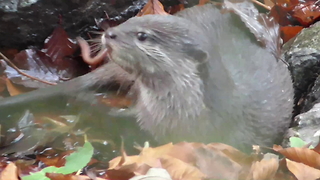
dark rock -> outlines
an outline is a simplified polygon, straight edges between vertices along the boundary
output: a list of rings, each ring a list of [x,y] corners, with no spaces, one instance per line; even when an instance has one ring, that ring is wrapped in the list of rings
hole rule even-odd
[[[82,0],[54,0],[50,1],[46,0],[0,0],[0,48],[5,47],[23,49],[31,45],[41,46],[46,37],[50,35],[57,24],[61,23],[70,36],[73,38],[80,35],[85,36],[89,30],[96,29],[95,24],[95,18],[106,18],[106,13],[112,20],[123,21],[133,16],[143,7],[147,0]],[[163,0],[165,7],[172,5],[178,4],[182,2],[191,5],[195,5],[196,0]]]
[[[315,104],[320,102],[320,77],[319,75],[314,83],[314,84],[311,89],[308,93],[304,99],[303,104],[302,112],[305,112],[312,108]]]
[[[297,136],[307,143],[312,142],[312,145],[317,145],[319,139],[320,131],[319,127],[320,121],[320,76],[319,78],[320,70],[320,37],[319,33],[320,29],[320,21],[312,26],[304,29],[293,39],[284,45],[284,58],[289,63],[294,83],[296,102],[296,110],[293,125],[294,125],[289,131],[288,137]]]
[[[284,46],[284,54],[285,60],[289,63],[294,83],[296,102],[298,106],[299,111],[304,112],[308,111],[317,101],[316,100],[318,96],[317,90],[312,87],[317,77],[320,72],[320,37],[319,33],[320,29],[320,23],[317,23],[311,27],[303,29],[300,34],[286,44]],[[312,94],[307,95],[310,91],[310,89]],[[307,96],[308,100],[304,101]]]

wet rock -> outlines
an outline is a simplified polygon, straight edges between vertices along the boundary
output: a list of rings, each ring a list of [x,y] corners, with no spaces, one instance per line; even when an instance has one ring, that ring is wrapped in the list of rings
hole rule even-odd
[[[314,98],[318,98],[318,93],[314,93],[308,96],[308,100],[304,101],[307,96],[310,92],[315,92],[319,91],[315,89],[311,90],[313,85],[320,72],[320,33],[319,35],[320,27],[320,22],[309,28],[305,28],[302,32],[293,39],[284,45],[284,56],[285,60],[289,63],[292,75],[294,82],[295,94],[298,107],[301,112],[305,112],[308,110],[317,102]]]
[[[23,49],[27,47],[36,45],[41,46],[45,38],[52,33],[53,29],[60,23],[72,38],[80,35],[85,36],[89,30],[96,29],[95,24],[95,19],[106,18],[106,13],[112,20],[123,21],[133,16],[143,7],[147,0],[66,0],[55,0],[51,1],[41,0],[0,0],[0,47],[15,48]],[[166,7],[181,3],[192,5],[199,1],[193,0],[163,0],[162,2]]]
[[[297,136],[307,143],[312,143],[313,146],[316,146],[318,143],[320,132],[320,107],[320,103],[317,103],[307,112],[297,115],[294,120],[297,125],[297,126],[290,130],[294,133],[290,135],[293,136]]]
[[[312,87],[304,99],[303,103],[302,112],[305,112],[311,109],[315,104],[320,102],[320,76],[317,76],[317,77]]]

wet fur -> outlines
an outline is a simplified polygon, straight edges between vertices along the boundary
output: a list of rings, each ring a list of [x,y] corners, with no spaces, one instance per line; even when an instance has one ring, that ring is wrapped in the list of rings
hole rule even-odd
[[[117,27],[106,30],[117,35],[117,38],[104,40],[112,49],[111,58],[129,73],[135,77],[136,81],[133,87],[137,90],[139,95],[136,105],[138,121],[142,128],[150,132],[161,142],[178,141],[192,141],[207,142],[220,141],[243,149],[248,148],[250,144],[270,145],[280,138],[289,126],[293,102],[293,92],[292,83],[289,72],[283,63],[276,60],[274,56],[265,49],[258,45],[254,38],[238,17],[228,14],[221,14],[212,4],[200,7],[194,7],[183,11],[175,16],[151,15],[132,18]],[[148,34],[148,39],[142,42],[137,39],[137,32],[144,32]]]

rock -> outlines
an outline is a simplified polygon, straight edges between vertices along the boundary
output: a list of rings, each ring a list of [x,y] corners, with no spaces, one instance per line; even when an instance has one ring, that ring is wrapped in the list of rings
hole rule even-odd
[[[297,126],[291,129],[294,133],[294,136],[297,136],[303,140],[307,143],[313,142],[311,143],[314,147],[318,144],[320,133],[320,107],[320,103],[317,103],[307,112],[297,115],[294,120],[297,125]]]
[[[317,77],[320,72],[320,33],[319,35],[320,27],[320,22],[313,25],[312,27],[303,29],[301,33],[284,45],[284,56],[285,60],[289,63],[292,75],[294,82],[296,101],[301,101],[298,105],[299,109],[302,109],[302,112],[305,112],[311,108],[316,102],[314,99],[317,93],[310,95],[308,100],[304,101],[299,100],[306,97],[307,93],[309,93],[312,86]],[[314,89],[310,92],[315,92],[318,91]]]
[[[87,31],[96,29],[95,24],[95,19],[106,18],[107,13],[111,20],[123,21],[133,16],[143,7],[147,0],[82,0],[55,0],[51,1],[43,0],[0,0],[0,48],[6,47],[8,48],[23,49],[27,47],[36,45],[41,46],[46,37],[51,34],[54,28],[61,22],[64,28],[72,38],[81,35],[86,36]],[[183,3],[194,5],[197,0],[163,0],[162,2],[166,7],[172,5]]]

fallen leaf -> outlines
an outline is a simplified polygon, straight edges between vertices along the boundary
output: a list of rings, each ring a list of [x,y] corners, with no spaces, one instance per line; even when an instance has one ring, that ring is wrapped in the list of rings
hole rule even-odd
[[[255,180],[269,180],[273,178],[278,169],[279,165],[278,159],[273,158],[271,159],[262,159],[261,161],[257,161],[252,164],[249,175],[250,179]]]
[[[246,154],[231,146],[221,143],[211,143],[207,145],[210,149],[218,150],[225,154],[226,156],[239,164],[244,167],[246,166],[250,167],[252,163],[253,162],[260,159],[254,155],[252,155],[250,156]]]
[[[10,95],[10,96],[14,96],[24,93],[26,93],[20,89],[13,84],[10,80],[11,79],[6,78],[6,86],[8,91]]]
[[[193,180],[201,180],[206,178],[207,177],[203,172],[202,174],[201,170],[194,166],[186,163],[180,160],[170,156],[165,155],[160,158],[162,168],[166,169],[169,173],[173,179]],[[212,168],[214,167],[209,167]]]
[[[276,3],[272,2],[272,0],[264,0],[264,4],[272,8],[275,4]]]
[[[290,160],[300,163],[302,163],[317,169],[320,169],[320,154],[308,148],[285,148],[285,149],[280,146],[274,144],[273,149],[276,151],[280,153]]]
[[[194,154],[196,155],[196,162],[195,164],[197,168],[209,178],[212,179],[220,179],[231,180],[238,179],[243,168],[240,164],[234,161],[229,157],[221,150],[213,148],[213,144],[209,145],[207,146],[203,146],[196,149]],[[215,144],[218,146],[219,143]],[[225,148],[220,148],[223,149]]]
[[[112,179],[121,175],[137,174],[144,175],[150,168],[159,167],[166,169],[173,179],[200,179],[206,177],[211,178],[234,179],[238,177],[242,169],[241,165],[231,159],[228,155],[240,161],[242,160],[246,161],[248,160],[246,155],[229,146],[217,143],[216,145],[212,144],[207,145],[200,143],[192,143],[182,142],[174,145],[171,143],[154,148],[144,147],[138,156],[127,156],[125,152],[121,157],[117,157],[109,162],[108,176]],[[124,176],[119,178],[124,179]]]
[[[169,174],[165,169],[159,168],[150,168],[146,174],[147,175],[138,175],[131,178],[129,179],[132,180],[172,180]]]
[[[63,27],[58,26],[54,31],[51,36],[46,39],[44,47],[42,50],[34,49],[27,49],[19,52],[11,61],[23,72],[29,75],[45,81],[53,83],[57,83],[68,80],[83,74],[87,73],[89,70],[88,66],[80,59],[72,56],[78,47],[73,41],[69,39],[66,33],[62,28]],[[11,83],[22,85],[26,87],[33,88],[38,88],[47,87],[48,85],[41,82],[35,81],[28,78],[23,75],[19,74],[16,70],[9,66],[8,65],[5,71],[7,77],[13,82]]]
[[[4,77],[0,77],[0,93],[1,93],[6,89],[7,85],[6,84],[6,79],[8,79]]]
[[[65,57],[73,55],[75,51],[78,47],[75,42],[70,39],[65,31],[61,26],[57,26],[54,30],[52,34],[45,40],[45,43],[43,48],[41,51],[45,53],[47,56],[51,57],[52,62],[56,64],[57,65],[61,66],[61,64],[65,63],[64,58]]]
[[[137,17],[149,14],[155,14],[164,15],[168,15],[167,11],[166,13],[165,11],[162,4],[157,0],[149,0],[147,3],[140,12],[136,15]]]
[[[89,180],[90,178],[90,177],[83,175],[76,175],[68,174],[70,175],[65,175],[58,173],[46,173],[46,176],[52,180]],[[98,178],[100,177],[95,177],[95,179],[93,180],[105,180],[107,179]]]
[[[167,10],[169,14],[174,14],[185,9],[184,4],[178,4],[180,5],[170,6],[168,10]]]
[[[306,1],[306,2],[296,5],[292,11],[292,16],[296,18],[301,24],[302,25],[306,27],[312,24],[318,20],[320,19],[320,9],[319,2],[317,1]]]
[[[9,163],[5,169],[1,172],[0,176],[0,180],[18,180],[17,171],[17,167],[14,163],[10,162],[12,163]]]
[[[298,180],[316,180],[320,178],[320,170],[314,168],[309,166],[302,163],[295,162],[288,159],[286,159],[286,164],[288,169],[289,169],[291,173],[293,173]]]
[[[113,107],[121,108],[125,108],[130,106],[132,102],[132,99],[129,98],[124,95],[117,95],[105,97],[102,94],[101,96],[97,96],[97,97],[99,101],[100,102],[108,106]]]
[[[210,0],[199,0],[199,4],[197,5],[205,5],[205,4],[210,2]]]
[[[303,28],[302,26],[284,26],[280,28],[281,34],[281,36],[284,42],[285,43],[291,39],[292,38],[296,36]]]

